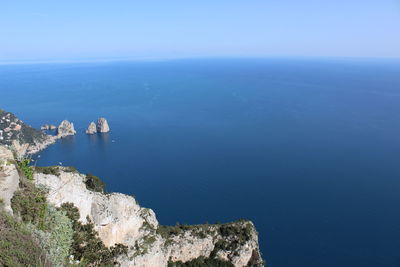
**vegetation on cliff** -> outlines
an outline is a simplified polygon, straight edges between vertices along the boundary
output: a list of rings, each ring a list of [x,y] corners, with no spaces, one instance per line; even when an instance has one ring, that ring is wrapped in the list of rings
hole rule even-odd
[[[61,172],[61,171],[68,172],[78,172],[76,168],[71,166],[62,167],[60,166],[51,166],[41,167],[37,166],[33,168],[36,172],[45,174],[59,176]]]
[[[168,263],[168,267],[234,267],[234,266],[231,262],[225,261],[218,259],[202,257],[198,257],[198,258],[192,260],[184,263],[180,261],[175,262],[169,261]]]
[[[20,176],[20,189],[16,191],[11,201],[11,206],[13,210],[15,215],[21,218],[23,222],[32,224],[38,227],[38,229],[43,230],[45,229],[46,217],[47,213],[48,205],[46,198],[46,190],[38,188],[30,181],[24,177]]]
[[[106,247],[98,233],[90,218],[96,219],[98,214],[89,213],[84,223],[80,218],[81,214],[76,206],[68,201],[57,208],[53,204],[64,202],[74,190],[80,187],[83,198],[78,201],[74,198],[70,199],[83,210],[91,206],[79,206],[85,199],[85,193],[96,197],[96,203],[103,207],[108,207],[108,202],[114,195],[97,194],[86,191],[104,193],[104,184],[98,177],[91,175],[72,174],[67,172],[77,172],[76,168],[59,166],[43,167],[33,167],[29,165],[30,160],[26,159],[14,160],[10,158],[6,163],[15,165],[19,172],[19,187],[11,199],[11,206],[14,216],[0,213],[0,225],[9,223],[0,234],[0,259],[6,259],[0,265],[13,266],[67,266],[72,263],[78,266],[113,266],[117,264],[116,258],[127,264],[137,260],[150,259],[154,250],[161,249],[165,254],[164,262],[169,259],[168,266],[217,266],[228,267],[238,263],[237,259],[246,251],[245,261],[254,266],[261,266],[262,259],[259,253],[254,225],[249,221],[243,219],[233,223],[192,225],[160,226],[151,210],[138,207],[135,202],[134,207],[139,209],[138,217],[144,220],[139,229],[141,235],[133,244],[129,244],[129,248],[121,244],[117,244],[111,247]],[[192,245],[199,241],[199,247],[206,245],[207,251],[192,257],[188,253],[184,258],[179,255],[184,247]],[[39,182],[41,178],[44,181],[57,181],[61,183],[53,187],[53,183]],[[60,188],[66,189],[65,185],[75,185],[80,184],[61,193]],[[128,202],[122,202],[124,208],[134,202],[129,197]],[[10,245],[10,241],[16,244],[27,241],[17,248]],[[254,252],[249,262],[249,258],[249,245]],[[61,194],[57,201],[53,201],[52,196]],[[106,209],[101,212],[114,212],[116,209]],[[11,247],[11,251],[2,251],[7,247]],[[104,198],[104,203],[98,200]],[[97,221],[96,227],[101,227]],[[76,182],[70,183],[74,178]]]
[[[91,174],[86,174],[85,180],[86,188],[89,190],[96,192],[104,192],[105,187],[105,183],[98,177]]]
[[[24,223],[20,222],[5,212],[0,209],[0,266],[51,266],[50,262],[46,258],[42,249]]]
[[[11,205],[14,216],[7,215],[0,206],[0,266],[64,266],[68,264],[71,256],[79,266],[115,266],[116,262],[116,257],[127,252],[127,247],[120,244],[107,248],[98,236],[90,219],[86,225],[79,221],[79,210],[70,203],[63,204],[60,208],[56,208],[47,202],[47,190],[34,185],[32,181],[34,168],[30,166],[28,159],[21,159],[15,162],[20,174],[20,181],[19,188],[11,199]],[[36,167],[35,170],[48,174],[59,175],[61,171],[70,172],[76,172],[76,168],[54,166],[52,167]],[[96,191],[102,191],[104,186],[100,179],[90,175],[87,179],[91,188]]]
[[[122,254],[126,254],[128,248],[121,244],[117,244],[109,248],[106,247],[99,237],[97,232],[94,229],[93,223],[87,217],[88,223],[83,224],[79,221],[79,210],[71,203],[65,203],[61,205],[60,210],[64,211],[68,217],[72,222],[73,234],[73,241],[71,247],[71,253],[76,258],[81,260],[81,264],[97,266],[113,266],[117,264],[116,257]]]
[[[33,178],[33,173],[34,171],[32,166],[30,166],[30,162],[31,162],[30,158],[23,158],[16,161],[17,165],[19,171],[23,173],[25,177],[29,180],[32,180]]]

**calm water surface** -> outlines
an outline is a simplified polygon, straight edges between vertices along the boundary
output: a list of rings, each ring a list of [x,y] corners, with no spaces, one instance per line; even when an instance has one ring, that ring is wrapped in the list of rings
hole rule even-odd
[[[76,136],[64,139],[40,153],[39,165],[55,165],[59,162],[99,176],[107,183],[107,190],[134,194],[142,206],[154,209],[161,224],[223,222],[244,218],[252,220],[259,231],[262,252],[270,266],[400,266],[400,62],[363,60],[299,60],[279,59],[245,60],[188,60],[157,62],[19,65],[0,66],[0,105],[36,128],[45,123],[58,124],[63,118],[73,121],[78,132]],[[112,131],[108,134],[91,136],[84,135],[85,127],[99,116],[107,117]]]

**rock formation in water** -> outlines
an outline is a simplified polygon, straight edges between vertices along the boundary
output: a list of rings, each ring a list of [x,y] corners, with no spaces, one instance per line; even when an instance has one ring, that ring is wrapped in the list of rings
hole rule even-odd
[[[59,207],[66,203],[75,206],[78,210],[77,219],[84,225],[92,224],[102,243],[107,247],[118,245],[125,247],[126,251],[117,255],[118,266],[166,266],[174,266],[174,262],[183,267],[182,263],[191,263],[187,266],[204,266],[198,263],[208,262],[207,266],[263,266],[258,243],[258,235],[252,222],[244,220],[225,224],[186,225],[168,226],[159,225],[154,212],[150,209],[141,207],[133,197],[118,193],[103,193],[99,187],[93,185],[92,177],[78,173],[74,168],[57,166],[35,168],[31,181],[27,181],[23,176],[25,172],[18,168],[11,152],[6,147],[0,147],[0,198],[6,211],[17,216],[21,213],[18,209],[13,210],[18,200],[12,197],[25,188],[21,187],[21,181],[32,184],[42,192],[46,192],[47,206],[52,207]],[[58,242],[51,247],[53,251],[57,251]],[[37,197],[31,199],[33,205],[37,205]],[[18,197],[30,200],[20,193]],[[31,204],[23,202],[23,207]],[[29,229],[36,226],[31,225]],[[32,233],[39,231],[35,229]],[[92,266],[102,266],[97,264]]]
[[[96,124],[93,122],[91,122],[88,127],[86,131],[86,134],[93,134],[97,133],[97,131]]]
[[[107,120],[104,118],[99,118],[97,122],[97,131],[101,133],[106,133],[110,131],[110,130]]]
[[[0,109],[0,144],[10,147],[14,147],[16,153],[20,155],[28,154],[32,154],[37,152],[45,148],[49,145],[55,143],[55,138],[40,131],[33,128],[22,121],[13,114]]]
[[[68,136],[77,134],[76,133],[73,123],[68,121],[69,120],[63,120],[60,124],[57,129],[57,138],[62,138]]]
[[[41,126],[41,130],[54,130],[58,128],[54,125],[50,124],[45,124]]]

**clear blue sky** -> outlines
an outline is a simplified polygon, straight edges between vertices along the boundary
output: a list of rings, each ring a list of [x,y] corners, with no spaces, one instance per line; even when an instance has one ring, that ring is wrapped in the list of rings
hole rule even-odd
[[[129,0],[80,0],[56,1],[52,0],[24,1],[0,0],[0,61],[39,60],[65,60],[91,58],[157,58],[249,56],[311,56],[388,57],[400,57],[400,0],[222,0],[183,1],[169,0],[156,1],[152,0],[139,1]]]

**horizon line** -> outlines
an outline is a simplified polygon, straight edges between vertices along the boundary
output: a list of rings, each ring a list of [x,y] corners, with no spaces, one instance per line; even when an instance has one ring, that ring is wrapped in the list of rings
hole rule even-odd
[[[336,59],[359,60],[400,60],[400,57],[386,57],[348,56],[297,56],[269,55],[267,56],[198,56],[176,57],[117,57],[95,58],[84,58],[62,59],[50,59],[46,60],[44,59],[22,60],[0,60],[0,65],[25,65],[48,64],[73,64],[102,63],[125,62],[141,62],[164,61],[182,60],[199,59],[325,59],[332,60]]]

